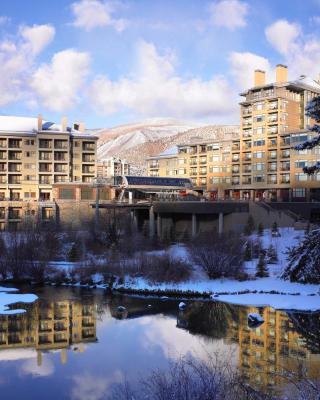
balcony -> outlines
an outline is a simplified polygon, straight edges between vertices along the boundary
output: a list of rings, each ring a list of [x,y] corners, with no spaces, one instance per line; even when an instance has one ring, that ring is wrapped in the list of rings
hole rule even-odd
[[[83,154],[82,157],[82,162],[89,163],[94,163],[95,161],[95,157],[89,154]]]
[[[276,128],[271,128],[273,129],[268,129],[267,132],[269,136],[278,134],[278,129]]]
[[[10,139],[9,140],[8,147],[10,148],[19,149],[21,148],[22,140]]]
[[[252,181],[251,177],[243,177],[242,182],[242,184],[251,184],[252,182]]]
[[[289,184],[290,182],[290,177],[281,177],[280,183],[281,182],[283,184]]]
[[[20,219],[21,217],[21,209],[17,209],[9,208],[9,219]]]
[[[277,153],[269,153],[268,155],[268,159],[277,159]]]
[[[52,165],[47,163],[40,163],[39,166],[39,172],[51,173],[52,171]]]
[[[290,152],[289,151],[287,152],[282,152],[281,154],[281,158],[289,158],[290,156]]]
[[[233,178],[232,181],[232,185],[239,185],[240,183],[240,179],[238,178]]]
[[[9,151],[9,160],[13,161],[17,161],[21,160],[22,156],[22,153],[20,152]]]
[[[8,178],[8,183],[11,184],[17,184],[17,185],[21,184],[21,177],[20,175],[14,176],[16,175],[9,175]]]
[[[268,109],[270,111],[278,109],[278,102],[271,102],[270,104],[269,102]]]
[[[49,140],[40,139],[39,142],[39,148],[42,149],[51,149],[52,147],[52,142],[53,141]]]
[[[6,164],[0,164],[0,172],[6,172],[7,171],[7,167]]]
[[[60,140],[55,140],[54,144],[54,148],[59,150],[68,149],[68,141]]]
[[[65,153],[55,152],[54,156],[54,160],[57,161],[67,161],[67,153]]]
[[[232,167],[232,173],[239,173],[239,167]]]
[[[52,158],[52,154],[48,152],[39,152],[39,160],[42,161],[50,161]]]
[[[232,162],[239,162],[240,156],[239,158],[239,154],[234,154],[232,157]]]
[[[243,157],[243,161],[246,162],[250,162],[252,158],[251,153],[248,154],[247,154]]]
[[[251,107],[247,107],[242,109],[242,114],[244,115],[248,115],[252,114],[252,109]]]
[[[45,176],[41,176],[40,174],[39,179],[39,183],[41,184],[50,185],[52,182],[51,177],[46,175]]]
[[[21,172],[21,164],[9,164],[9,172]]]
[[[91,143],[84,142],[83,143],[82,147],[83,151],[95,151],[95,144],[90,142]]]
[[[243,173],[251,173],[252,169],[251,166],[244,166],[243,169]]]
[[[159,167],[159,163],[153,163],[149,165],[149,168],[152,169],[158,169]]]

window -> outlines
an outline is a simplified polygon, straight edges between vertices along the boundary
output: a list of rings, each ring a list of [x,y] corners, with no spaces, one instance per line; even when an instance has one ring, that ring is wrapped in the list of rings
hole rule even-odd
[[[296,188],[292,189],[292,194],[294,198],[304,198],[305,196],[305,189],[303,188]]]
[[[254,164],[254,170],[259,171],[264,170],[264,168],[265,164],[263,163],[258,163]]]
[[[217,173],[221,172],[220,171],[220,166],[211,166],[210,168],[210,172]]]
[[[35,157],[35,152],[33,151],[27,151],[26,153],[25,151],[25,156],[28,157]]]
[[[81,188],[81,199],[84,200],[93,200],[93,190],[90,188]]]
[[[254,157],[258,159],[263,158],[265,153],[260,151],[256,151],[255,153],[254,151]]]
[[[254,134],[256,135],[263,134],[264,132],[264,128],[262,127],[258,127],[254,129]]]
[[[308,163],[306,160],[298,160],[296,161],[295,162],[295,168],[302,168],[307,167]]]
[[[259,140],[255,140],[253,143],[254,146],[264,146],[265,144],[265,140],[261,140],[263,139]]]
[[[26,140],[25,141],[25,145],[29,146],[33,146],[34,144],[34,140],[28,140],[30,139]]]
[[[59,198],[62,199],[70,200],[74,199],[74,193],[73,189],[69,188],[61,188],[59,191]]]
[[[264,120],[264,115],[260,114],[262,115],[256,115],[255,120],[257,123],[265,121]]]
[[[298,181],[307,181],[308,179],[308,175],[304,173],[296,173],[295,176],[295,180]]]

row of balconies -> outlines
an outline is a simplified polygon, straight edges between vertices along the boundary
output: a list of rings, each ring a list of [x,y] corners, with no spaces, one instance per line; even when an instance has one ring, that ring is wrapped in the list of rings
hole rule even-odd
[[[56,139],[39,139],[38,146],[39,149],[69,149],[69,144],[70,144],[68,140]],[[14,139],[8,138],[10,139],[0,139],[0,148],[6,148],[21,149],[23,144],[22,139]],[[95,142],[82,142],[82,151],[95,151]],[[28,139],[24,141],[26,146],[35,146],[35,139]]]

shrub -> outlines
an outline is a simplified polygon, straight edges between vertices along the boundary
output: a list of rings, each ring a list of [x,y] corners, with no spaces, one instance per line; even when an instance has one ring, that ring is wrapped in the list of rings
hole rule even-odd
[[[261,278],[270,276],[268,271],[266,262],[265,257],[265,252],[261,252],[259,258],[258,263],[256,267],[256,277],[260,277]]]
[[[272,264],[276,264],[278,261],[278,257],[277,252],[275,248],[271,243],[269,247],[268,247],[266,256],[267,258],[267,263]]]
[[[243,272],[243,261],[244,257],[243,252],[243,242],[238,236],[230,236],[228,237],[224,236],[216,236],[211,239],[200,239],[193,244],[191,248],[191,256],[194,262],[201,267],[207,274],[210,279],[216,279],[222,277],[236,277]]]

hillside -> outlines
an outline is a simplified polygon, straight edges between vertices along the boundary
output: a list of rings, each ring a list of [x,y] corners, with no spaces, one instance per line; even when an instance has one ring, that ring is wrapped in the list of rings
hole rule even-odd
[[[155,121],[124,125],[108,129],[95,130],[95,134],[99,136],[98,147],[98,159],[114,156],[126,159],[132,166],[132,173],[144,174],[146,170],[146,158],[157,154],[176,144],[185,144],[199,139],[208,140],[215,138],[220,138],[226,134],[239,131],[239,127],[232,125],[222,125],[196,126],[195,124],[176,121],[161,120]]]

